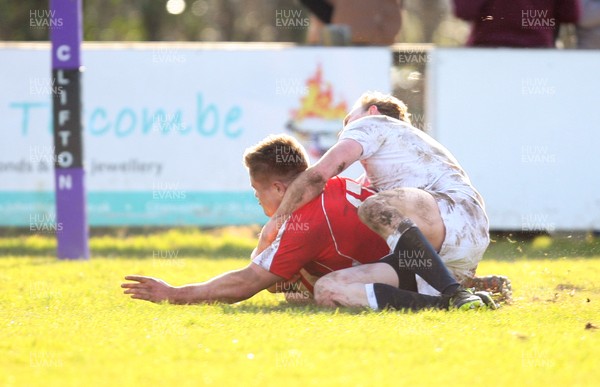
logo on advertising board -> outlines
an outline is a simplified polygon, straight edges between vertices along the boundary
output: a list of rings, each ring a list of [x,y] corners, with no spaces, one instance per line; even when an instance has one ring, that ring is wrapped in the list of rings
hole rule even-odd
[[[336,143],[338,134],[342,127],[343,120],[347,112],[347,103],[344,99],[336,101],[334,97],[334,87],[324,79],[321,65],[318,63],[315,73],[306,80],[306,95],[300,98],[299,107],[291,110],[289,120],[285,126],[302,144],[307,150],[312,158],[318,159],[332,146]]]

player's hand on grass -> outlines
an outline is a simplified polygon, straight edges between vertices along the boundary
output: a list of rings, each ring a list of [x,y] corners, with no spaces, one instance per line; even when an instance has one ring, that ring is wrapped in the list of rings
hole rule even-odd
[[[130,275],[125,277],[126,280],[135,281],[121,284],[121,287],[126,289],[123,294],[131,294],[131,298],[149,301],[157,303],[164,301],[170,301],[173,296],[174,288],[162,280],[150,277]]]

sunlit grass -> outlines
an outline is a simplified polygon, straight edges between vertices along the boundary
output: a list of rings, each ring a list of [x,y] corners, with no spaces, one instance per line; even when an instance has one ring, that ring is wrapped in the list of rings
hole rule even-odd
[[[341,309],[333,310],[286,305],[281,296],[262,292],[250,300],[234,305],[210,305],[188,306],[158,305],[129,299],[119,286],[125,274],[141,274],[159,277],[175,285],[205,280],[217,274],[247,265],[247,258],[178,255],[170,258],[132,258],[110,252],[115,257],[96,257],[86,262],[63,262],[49,256],[22,257],[6,256],[0,258],[0,386],[190,385],[395,385],[594,385],[600,378],[597,361],[600,352],[600,304],[600,257],[580,256],[552,259],[531,253],[532,244],[522,244],[526,256],[510,260],[486,259],[479,265],[479,274],[505,274],[512,279],[514,303],[496,311],[470,312],[423,311],[418,313],[376,312]],[[178,241],[166,245],[150,240],[151,248],[182,249]],[[552,252],[561,243],[553,242],[547,249]],[[126,238],[122,243],[130,247],[135,244]],[[170,236],[157,236],[164,243]]]
[[[248,256],[256,244],[256,238],[252,238],[246,235],[236,235],[233,231],[218,234],[205,232],[195,229],[174,229],[164,232],[135,235],[124,237],[111,234],[91,237],[89,244],[92,255],[103,256],[125,256],[145,258],[168,258],[174,256],[208,255],[213,256]],[[53,235],[25,234],[16,236],[0,238],[0,255],[54,255],[56,250],[56,239]]]

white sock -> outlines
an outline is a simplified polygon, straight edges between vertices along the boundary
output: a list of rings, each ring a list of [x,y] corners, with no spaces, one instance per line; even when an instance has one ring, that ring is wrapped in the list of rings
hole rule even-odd
[[[398,231],[393,232],[395,233],[390,234],[386,240],[387,243],[390,249],[390,253],[394,252],[396,246],[401,236],[401,233]]]
[[[397,244],[402,234],[412,227],[416,227],[410,218],[404,218],[400,223],[397,230],[390,234],[386,240],[387,243],[390,248],[390,253],[394,252]]]
[[[365,289],[369,305],[370,308],[374,310],[379,310],[379,308],[377,300],[374,292],[373,283],[367,283],[369,284],[365,284]]]

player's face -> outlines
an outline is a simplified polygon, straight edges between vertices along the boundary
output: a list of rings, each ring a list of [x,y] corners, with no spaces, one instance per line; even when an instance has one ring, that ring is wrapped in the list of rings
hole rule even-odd
[[[255,179],[250,175],[251,184],[257,198],[265,214],[270,217],[276,212],[281,202],[283,196],[281,184],[278,182],[267,179]]]

